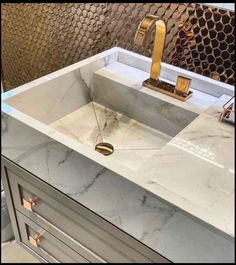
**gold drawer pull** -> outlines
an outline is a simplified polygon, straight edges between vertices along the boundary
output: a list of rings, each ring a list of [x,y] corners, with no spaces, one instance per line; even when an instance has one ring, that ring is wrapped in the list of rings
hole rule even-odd
[[[42,234],[37,233],[33,236],[29,236],[29,241],[33,246],[38,247],[38,245],[42,239]]]
[[[23,198],[23,207],[32,212],[32,207],[36,205],[36,202],[38,198],[36,197],[32,198],[29,198],[29,200],[27,200]]]

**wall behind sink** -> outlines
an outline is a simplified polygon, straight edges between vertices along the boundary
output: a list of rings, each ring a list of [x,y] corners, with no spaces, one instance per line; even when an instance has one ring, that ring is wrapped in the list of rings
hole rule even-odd
[[[145,15],[150,13],[158,16],[166,22],[167,26],[166,46],[164,56],[165,62],[205,75],[229,84],[235,84],[234,69],[234,12],[194,3],[97,3],[64,3],[60,4],[52,3],[31,4],[33,3],[11,4],[1,4],[2,10],[1,14],[2,34],[1,72],[5,90],[13,88],[100,52],[115,46],[119,46],[124,48],[147,56],[151,56],[153,37],[146,48],[140,48],[134,45],[133,41],[135,33],[139,23]],[[187,28],[189,34],[193,38],[186,38]],[[181,27],[188,23],[190,27]]]

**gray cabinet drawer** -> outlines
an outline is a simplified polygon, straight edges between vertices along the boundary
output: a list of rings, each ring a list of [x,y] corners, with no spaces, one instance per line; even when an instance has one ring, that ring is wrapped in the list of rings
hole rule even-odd
[[[63,243],[41,227],[22,214],[16,210],[16,215],[18,223],[20,230],[21,239],[23,243],[29,247],[35,252],[49,262],[56,263],[62,262],[63,263],[88,263],[88,261]]]
[[[20,167],[7,160],[3,160],[6,173],[12,192],[14,207],[28,217],[38,223],[42,223],[48,231],[64,242],[63,237],[67,237],[66,244],[88,260],[92,262],[118,262],[122,263],[126,262],[139,263],[169,263],[169,261],[140,242],[124,232],[90,210],[65,195]]]

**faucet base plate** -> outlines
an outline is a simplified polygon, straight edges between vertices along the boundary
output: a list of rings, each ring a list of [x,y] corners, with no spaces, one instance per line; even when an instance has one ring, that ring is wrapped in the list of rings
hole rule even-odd
[[[182,101],[185,101],[191,97],[193,93],[194,92],[190,91],[185,95],[177,93],[175,89],[175,86],[166,82],[149,78],[150,79],[145,80],[142,85],[145,87],[146,87],[159,92],[167,95]]]

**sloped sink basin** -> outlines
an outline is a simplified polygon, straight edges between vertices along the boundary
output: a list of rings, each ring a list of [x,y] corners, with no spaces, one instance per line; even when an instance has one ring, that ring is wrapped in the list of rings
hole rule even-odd
[[[135,169],[148,159],[158,150],[168,142],[171,138],[170,136],[148,126],[129,117],[95,102],[90,102],[90,103],[82,107],[70,114],[50,124],[55,129],[81,142],[90,146],[94,149],[97,144],[102,142],[109,143],[114,147],[114,152],[110,155],[117,161],[133,169]]]

